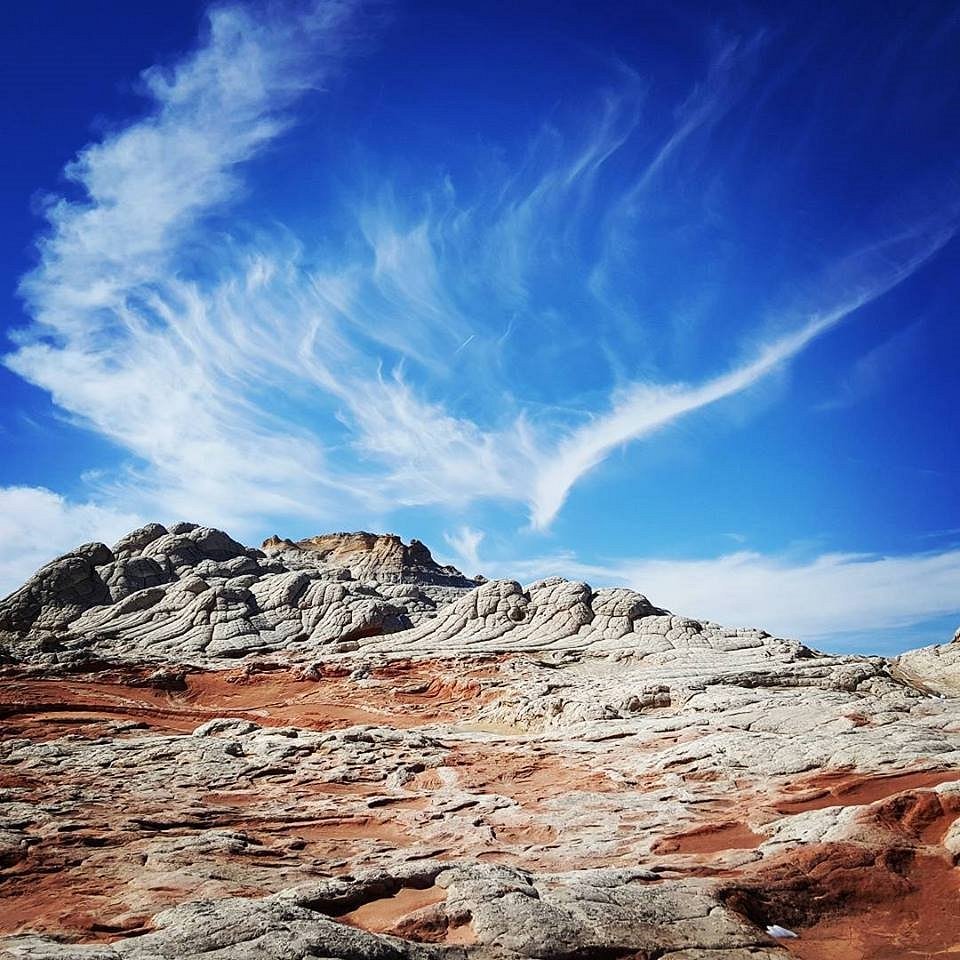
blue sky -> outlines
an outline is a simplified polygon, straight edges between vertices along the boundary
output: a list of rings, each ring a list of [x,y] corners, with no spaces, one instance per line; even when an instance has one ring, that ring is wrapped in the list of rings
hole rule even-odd
[[[883,652],[949,639],[960,618],[960,440],[956,416],[960,250],[960,6],[905,3],[877,17],[875,5],[686,5],[313,2],[143,5],[100,1],[82,9],[64,0],[2,10],[4,104],[3,365],[0,369],[0,590],[13,588],[41,562],[85,539],[111,540],[142,521],[188,518],[224,527],[247,541],[361,527],[419,537],[467,571],[529,579],[552,573],[632,586],[673,610],[730,624],[754,624],[831,649]]]

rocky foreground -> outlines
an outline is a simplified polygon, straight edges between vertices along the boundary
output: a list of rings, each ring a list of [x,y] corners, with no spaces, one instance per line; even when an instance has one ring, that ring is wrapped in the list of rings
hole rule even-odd
[[[211,528],[152,524],[114,545],[88,544],[50,564],[0,605],[0,949],[17,958],[187,958],[393,960],[425,958],[634,960],[808,960],[955,956],[960,946],[960,716],[960,642],[913,652],[897,659],[828,656],[757,630],[730,629],[673,615],[634,592],[551,578],[531,585],[474,579],[435,563],[426,546],[368,534],[333,534],[295,543],[273,537],[256,551]]]

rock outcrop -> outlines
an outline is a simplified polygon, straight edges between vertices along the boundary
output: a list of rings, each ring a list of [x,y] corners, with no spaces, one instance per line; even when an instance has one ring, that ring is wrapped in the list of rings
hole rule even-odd
[[[0,636],[22,653],[36,647],[60,664],[94,658],[144,662],[172,660],[200,664],[280,651],[315,653],[351,649],[360,638],[403,630],[434,614],[440,606],[471,591],[477,585],[454,568],[440,566],[417,540],[406,546],[395,535],[335,534],[294,543],[271,537],[261,550],[246,548],[221,531],[184,522],[167,529],[155,522],[126,536],[111,549],[103,544],[88,544],[48,564],[17,592],[0,602]]]
[[[952,641],[948,643],[929,646],[909,651],[897,657],[895,661],[896,669],[905,677],[933,692],[946,696],[960,696],[960,630],[958,630]]]
[[[110,590],[97,566],[113,566],[114,556],[103,543],[92,543],[80,546],[70,553],[60,557],[40,569],[26,584],[0,604],[0,630],[9,632],[52,631],[64,626],[76,618],[86,609],[111,602]]]
[[[476,586],[476,582],[466,577],[454,567],[437,565],[426,545],[415,538],[406,546],[397,535],[361,532],[324,534],[294,542],[288,539],[274,536],[264,541],[261,548],[268,556],[277,556],[296,566],[302,564],[332,571],[347,570],[353,579],[380,584],[415,584],[469,589]]]
[[[469,578],[434,561],[425,546],[370,534],[334,534],[295,543],[273,538],[254,550],[209,527],[150,524],[113,545],[88,544],[47,565],[0,607],[0,954],[23,958],[244,958],[640,960],[820,960],[947,955],[960,939],[960,747],[958,643],[923,649],[895,658],[829,656],[758,629],[731,629],[669,613],[636,592],[553,578],[528,585]]]

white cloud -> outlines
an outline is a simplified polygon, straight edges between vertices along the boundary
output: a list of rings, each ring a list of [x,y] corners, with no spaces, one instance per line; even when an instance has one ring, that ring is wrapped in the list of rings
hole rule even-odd
[[[407,505],[444,503],[461,506],[478,497],[521,499],[525,473],[540,454],[523,419],[518,419],[510,428],[500,431],[483,431],[472,420],[450,416],[441,404],[425,401],[399,376],[387,379],[381,377],[344,397],[350,409],[351,423],[358,431],[355,447],[389,467],[389,475],[381,481],[384,494],[395,502]]]
[[[3,553],[0,559],[0,598],[16,589],[43,564],[85,542],[100,541],[111,544],[144,522],[135,515],[121,512],[93,503],[73,503],[47,489],[35,487],[0,487],[0,540],[3,544]]]
[[[888,556],[834,553],[803,562],[743,550],[713,558],[684,560],[626,559],[611,563],[585,564],[571,554],[498,564],[496,570],[503,575],[528,579],[557,574],[586,579],[594,585],[627,585],[647,596],[654,603],[682,615],[710,620],[729,626],[755,626],[780,635],[813,642],[852,633],[908,628],[940,616],[955,614],[960,622],[960,550]]]
[[[444,538],[447,543],[455,552],[459,562],[468,576],[475,574],[480,571],[479,547],[485,537],[484,532],[464,525],[452,533],[445,533]]]
[[[760,347],[751,361],[727,373],[696,385],[679,384],[663,385],[636,383],[621,389],[611,411],[594,418],[564,438],[542,463],[533,488],[531,519],[534,527],[542,529],[550,525],[576,481],[603,460],[618,445],[647,436],[683,416],[744,391],[801,352],[812,341],[913,274],[951,239],[955,232],[952,213],[945,219],[922,225],[871,247],[870,259],[886,256],[886,271],[874,273],[846,301],[808,317],[799,328]],[[861,264],[850,264],[851,270],[863,276]]]
[[[594,124],[574,138],[545,126],[520,164],[463,200],[448,178],[435,191],[421,185],[422,209],[414,216],[385,189],[374,203],[348,197],[343,252],[319,251],[274,229],[247,242],[204,235],[205,217],[243,194],[242,166],[289,127],[295,98],[319,85],[354,47],[356,2],[326,2],[297,6],[215,7],[204,45],[169,69],[152,68],[143,74],[151,103],[146,116],[81,151],[66,173],[85,193],[84,200],[51,202],[39,266],[21,285],[33,323],[17,334],[18,349],[4,360],[11,369],[50,392],[57,405],[131,454],[132,463],[96,494],[139,514],[196,517],[243,534],[272,518],[303,517],[319,522],[404,505],[463,505],[482,497],[527,504],[535,528],[549,526],[575,484],[616,448],[757,383],[846,316],[911,274],[953,234],[947,215],[862,251],[812,305],[788,312],[746,362],[688,383],[626,380],[605,406],[571,429],[569,410],[526,394],[528,361],[578,354],[585,324],[559,321],[533,295],[539,281],[600,257],[590,275],[603,276],[608,250],[589,250],[583,235],[604,221],[612,237],[630,226],[667,166],[672,166],[744,95],[758,42],[721,44],[705,75],[655,137],[640,122],[645,93],[640,79],[623,69],[617,90],[603,93]],[[639,159],[625,183],[606,187],[607,219],[598,211],[597,182],[629,146]],[[597,296],[598,322],[610,303]]]
[[[154,67],[142,74],[153,106],[144,118],[82,150],[65,173],[87,193],[84,200],[51,202],[46,213],[51,228],[40,241],[41,265],[23,280],[21,291],[35,322],[16,336],[20,348],[4,361],[15,372],[50,391],[56,404],[139,458],[132,476],[117,479],[109,493],[123,501],[174,514],[198,515],[223,525],[242,523],[255,513],[293,514],[318,510],[332,485],[324,478],[322,446],[310,432],[276,416],[253,398],[267,371],[275,384],[290,370],[290,357],[275,346],[296,336],[281,316],[297,290],[279,290],[286,278],[277,263],[247,253],[231,260],[229,270],[208,286],[187,279],[198,266],[185,251],[200,251],[200,272],[217,275],[224,262],[224,241],[206,245],[200,230],[204,215],[236,198],[243,188],[236,170],[290,125],[285,112],[297,95],[320,84],[350,47],[350,17],[357,4],[330,0],[302,6],[297,17],[282,8],[213,7],[205,45],[169,69]]]
[[[937,616],[960,611],[960,550],[942,553],[887,556],[852,554],[826,554],[802,565],[750,552],[737,553],[708,561],[671,562],[650,560],[630,568],[629,579],[669,605],[682,603],[690,613],[733,624],[750,622],[770,631],[812,639],[844,632],[909,626]]]

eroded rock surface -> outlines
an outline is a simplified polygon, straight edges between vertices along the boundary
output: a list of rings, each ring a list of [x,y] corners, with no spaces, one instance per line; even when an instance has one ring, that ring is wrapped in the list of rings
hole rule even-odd
[[[477,582],[466,577],[454,567],[438,565],[429,550],[421,541],[414,539],[407,546],[398,536],[390,534],[376,534],[361,532],[324,534],[294,542],[288,539],[274,536],[263,542],[262,549],[268,556],[278,556],[293,566],[319,567],[331,571],[347,571],[353,579],[384,584],[413,583],[424,585],[458,588],[473,588]]]
[[[432,615],[449,601],[471,592],[477,584],[452,567],[440,567],[418,540],[406,546],[397,537],[366,534],[336,534],[294,543],[273,538],[264,544],[269,552],[244,547],[221,531],[183,522],[168,530],[155,522],[126,536],[111,549],[104,544],[88,544],[46,565],[16,593],[0,602],[0,641],[18,657],[67,667],[100,659],[136,662],[186,662],[209,665],[254,654],[351,649],[359,638],[404,630]]]
[[[435,563],[425,547],[371,534],[335,534],[295,543],[273,538],[256,551],[209,527],[150,524],[112,546],[89,544],[46,566],[0,606],[0,951],[20,958],[480,958],[732,960],[799,957],[808,960],[948,956],[960,942],[960,725],[956,644],[916,651],[897,659],[828,656],[756,629],[729,629],[671,614],[634,592],[551,578],[534,584],[473,580]]]

